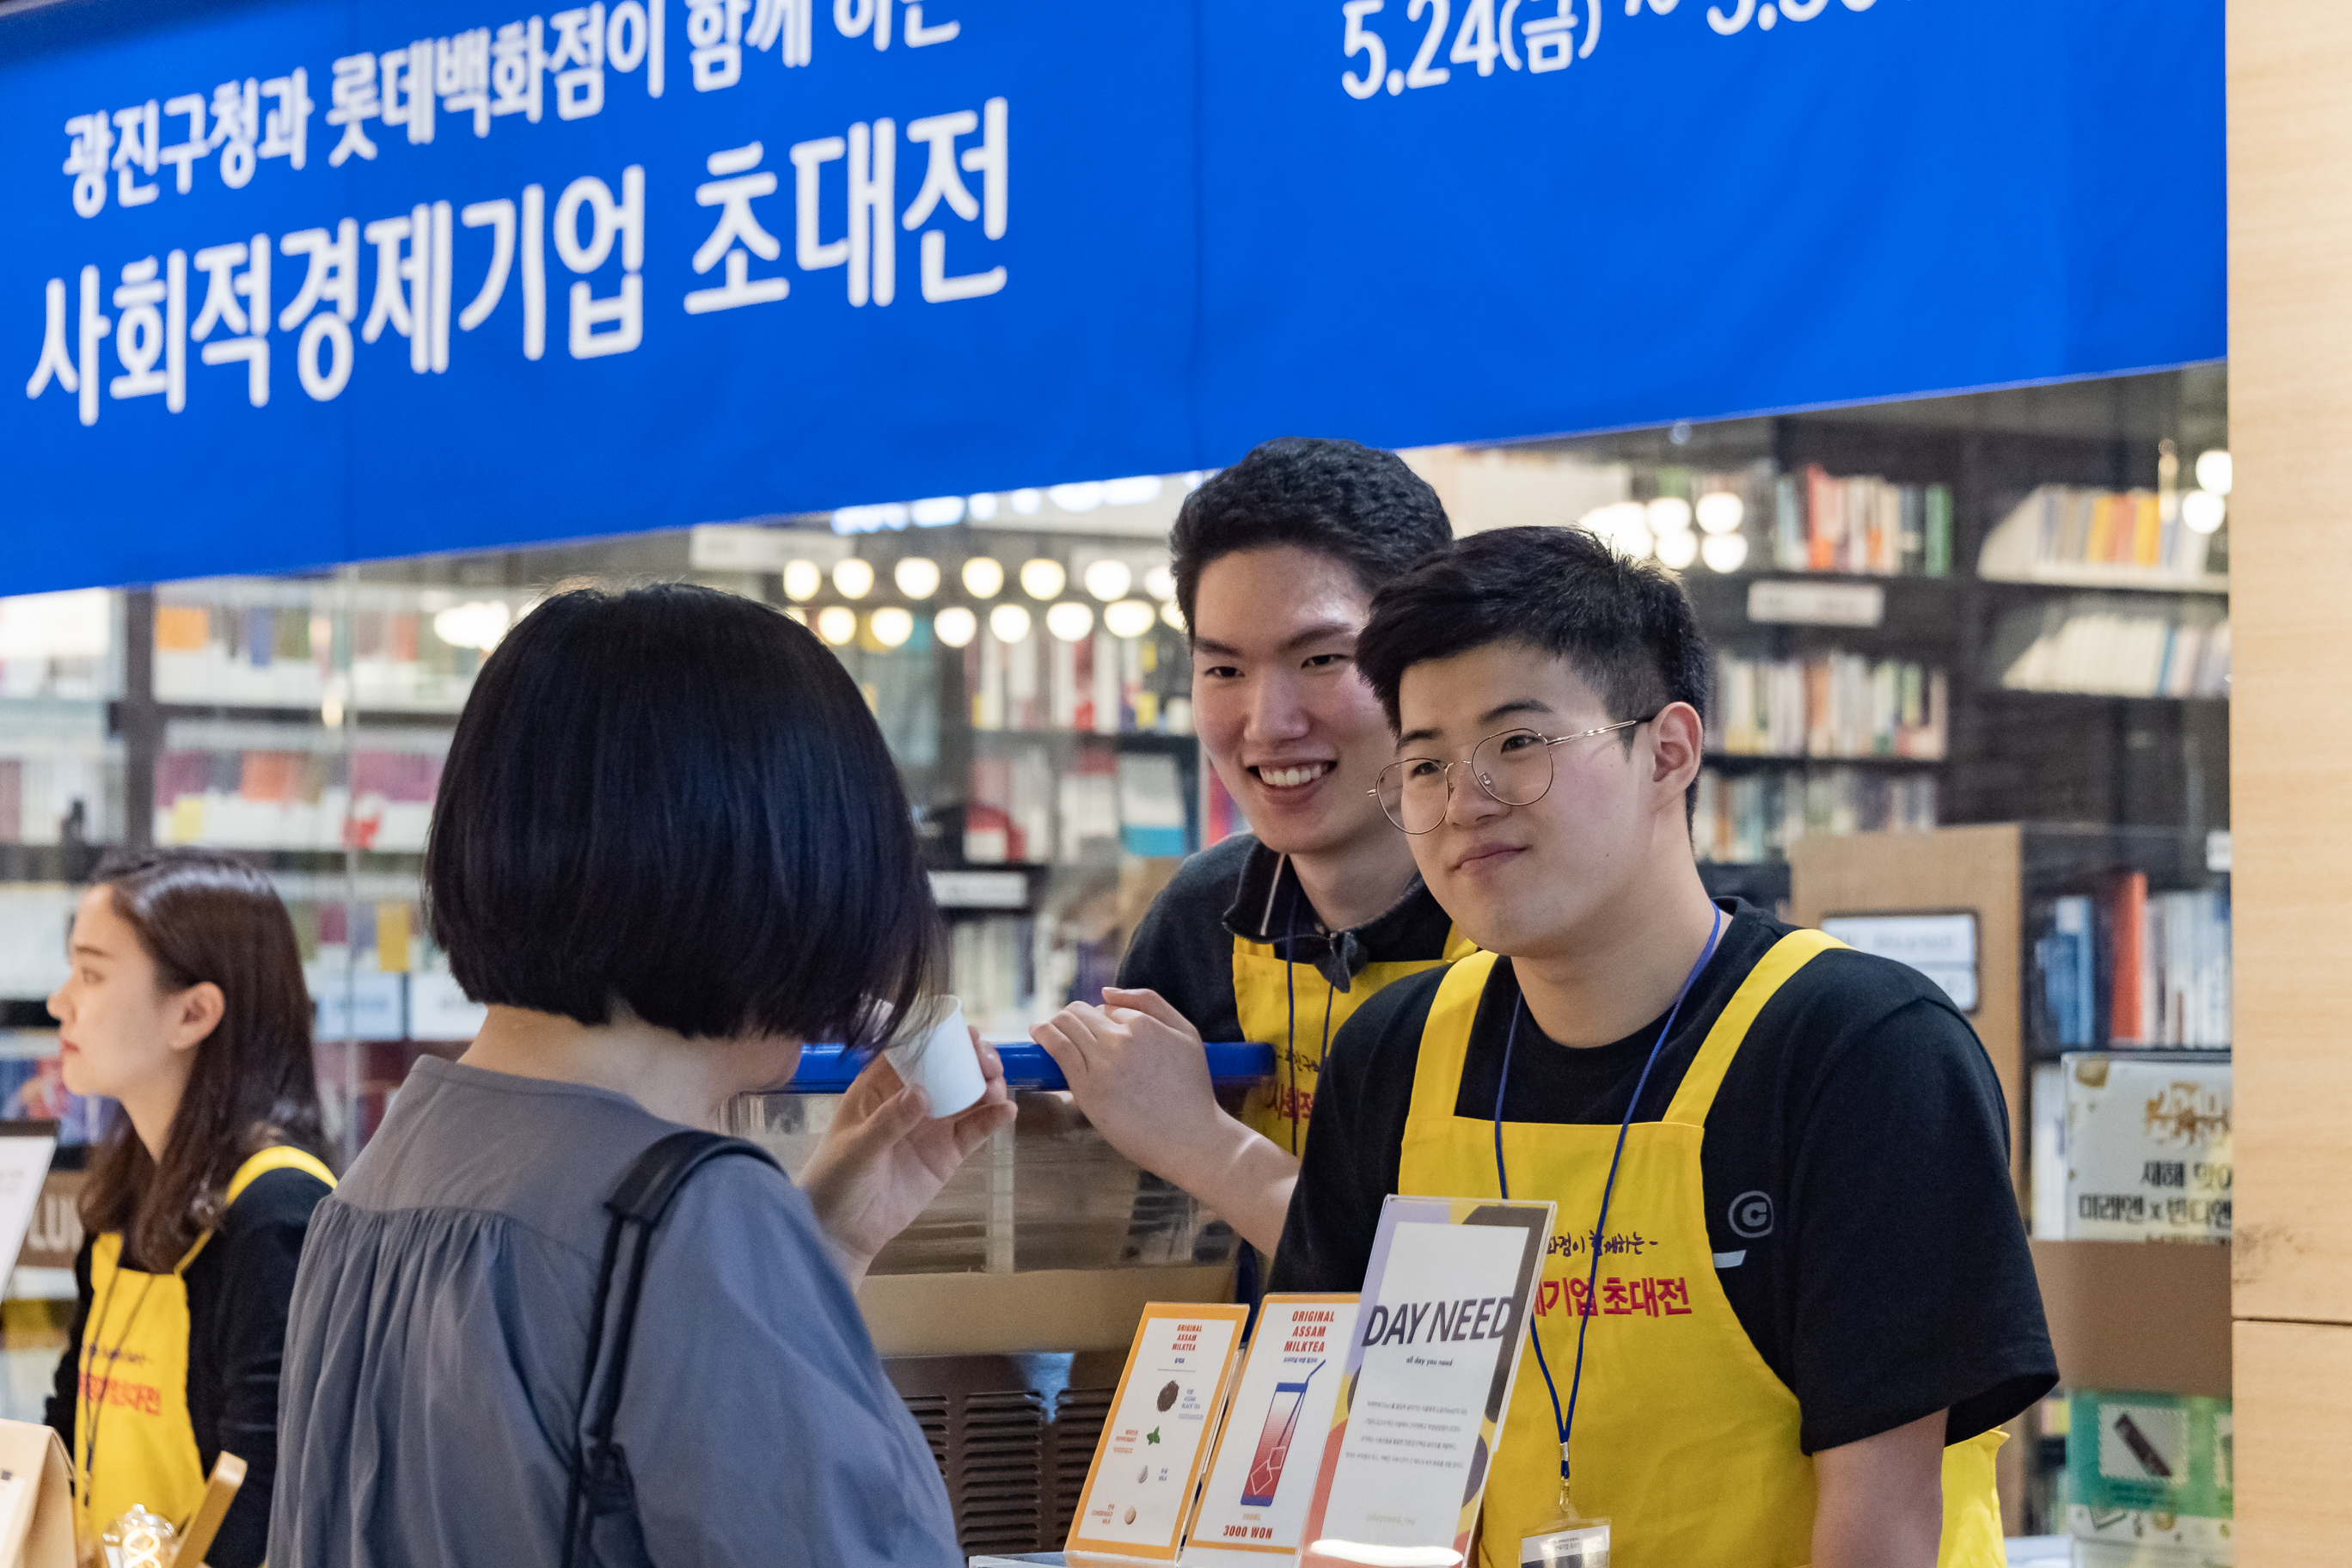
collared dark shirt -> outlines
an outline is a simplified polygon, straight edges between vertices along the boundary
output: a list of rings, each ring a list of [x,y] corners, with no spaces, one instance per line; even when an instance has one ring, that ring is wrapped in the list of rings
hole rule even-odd
[[[1443,958],[1453,922],[1417,877],[1399,902],[1364,925],[1330,932],[1303,892],[1286,858],[1243,833],[1187,858],[1139,922],[1119,968],[1120,985],[1155,990],[1199,1029],[1204,1041],[1243,1038],[1233,980],[1233,944],[1235,938],[1271,944],[1278,956],[1312,966],[1342,992],[1371,963],[1432,961]]]

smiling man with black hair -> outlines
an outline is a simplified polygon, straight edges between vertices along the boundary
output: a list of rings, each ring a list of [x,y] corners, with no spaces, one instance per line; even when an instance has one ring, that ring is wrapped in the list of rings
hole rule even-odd
[[[1566,1476],[1581,1515],[1612,1519],[1616,1568],[1993,1568],[2004,1560],[1992,1468],[2000,1427],[2054,1385],[2055,1366],[2009,1173],[2006,1110],[1990,1062],[1962,1016],[1919,973],[1706,894],[1692,854],[1687,813],[1703,756],[1710,665],[1705,639],[1678,581],[1579,530],[1517,529],[1466,539],[1381,590],[1356,655],[1399,740],[1374,795],[1438,900],[1483,953],[1389,987],[1356,1013],[1332,1047],[1272,1281],[1283,1290],[1354,1290],[1362,1280],[1384,1197],[1394,1193],[1549,1200],[1559,1205],[1528,1359],[1513,1390],[1486,1495],[1484,1561],[1507,1568],[1554,1512]]]
[[[1327,1045],[1338,1026],[1383,986],[1472,951],[1420,881],[1412,856],[1368,794],[1389,752],[1389,727],[1353,657],[1376,588],[1452,541],[1438,496],[1395,455],[1341,440],[1284,437],[1265,442],[1187,497],[1170,538],[1179,606],[1192,635],[1195,719],[1204,753],[1253,828],[1188,858],[1140,922],[1102,1007],[1076,1003],[1032,1032],[1063,1067],[1080,1106],[1111,1142],[1139,1165],[1198,1195],[1264,1252],[1279,1237]],[[1277,1050],[1276,1079],[1233,1117],[1217,1107],[1200,1048],[1202,1039],[1271,1042]]]

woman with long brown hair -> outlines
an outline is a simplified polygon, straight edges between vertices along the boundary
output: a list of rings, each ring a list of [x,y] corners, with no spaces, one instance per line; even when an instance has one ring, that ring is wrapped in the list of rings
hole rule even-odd
[[[278,1383],[289,1301],[311,1210],[331,1190],[312,1053],[311,1011],[291,921],[266,876],[232,858],[202,849],[170,849],[116,856],[102,864],[77,911],[70,940],[70,974],[47,1003],[59,1026],[63,1076],[74,1093],[116,1100],[121,1114],[97,1156],[79,1207],[88,1238],[77,1261],[79,1304],[47,1415],[71,1452],[86,1542],[136,1504],[184,1529],[222,1451],[247,1461],[247,1481],[206,1557],[214,1568],[250,1568],[263,1561],[277,1452]]]

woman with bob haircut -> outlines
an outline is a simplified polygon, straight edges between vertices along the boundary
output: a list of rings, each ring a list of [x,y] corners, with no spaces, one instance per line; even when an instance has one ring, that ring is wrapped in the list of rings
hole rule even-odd
[[[299,1568],[537,1563],[961,1563],[943,1484],[925,1440],[883,1373],[851,1292],[875,1252],[923,1208],[968,1152],[1013,1116],[995,1056],[981,1046],[988,1092],[962,1115],[937,1120],[879,1057],[857,1079],[797,1186],[764,1161],[718,1158],[696,1170],[652,1233],[633,1342],[616,1383],[596,1299],[611,1194],[638,1155],[667,1134],[716,1125],[730,1097],[787,1081],[805,1040],[872,1047],[934,979],[939,924],[894,763],[859,690],[818,639],[772,607],[702,587],[559,592],[526,615],[485,663],[459,721],[440,786],[425,861],[427,918],[457,981],[488,1016],[459,1061],[420,1060],[371,1143],[315,1219],[289,1324],[272,1562]],[[583,1448],[583,1369],[620,1393],[612,1431],[625,1504],[576,1557],[569,1545],[572,1465]]]
[[[87,1237],[76,1262],[78,1307],[46,1415],[74,1459],[79,1530],[89,1543],[135,1505],[184,1530],[203,1498],[210,1468],[224,1451],[247,1461],[247,1478],[206,1556],[215,1568],[252,1568],[263,1561],[276,1463],[280,1352],[298,1261],[313,1209],[331,1189],[312,1052],[312,1012],[292,922],[267,877],[242,862],[209,850],[184,848],[119,854],[103,862],[79,903],[69,939],[69,975],[47,1001],[59,1025],[62,1078],[74,1094],[115,1099],[121,1113],[98,1152],[79,1205]]]

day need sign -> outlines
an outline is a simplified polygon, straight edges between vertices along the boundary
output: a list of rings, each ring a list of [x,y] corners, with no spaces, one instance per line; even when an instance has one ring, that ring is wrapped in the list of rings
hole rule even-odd
[[[433,0],[389,8],[343,0],[58,0],[0,18],[0,446],[10,460],[0,592],[264,570],[1217,466],[1273,433],[1339,433],[1389,445],[1528,436],[2175,363],[2222,353],[2221,0],[2051,6],[2015,0],[1325,0],[1288,6],[944,0],[623,0],[541,11]]]

